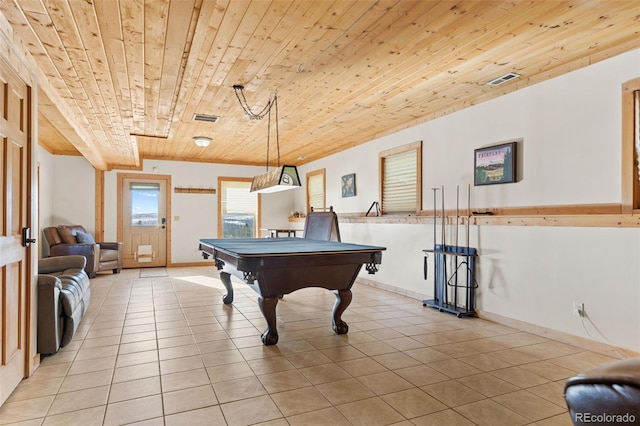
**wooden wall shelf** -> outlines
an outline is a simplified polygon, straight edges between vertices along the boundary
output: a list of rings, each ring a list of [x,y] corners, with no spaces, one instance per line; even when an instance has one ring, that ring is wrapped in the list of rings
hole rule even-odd
[[[174,193],[184,193],[205,194],[216,194],[216,189],[214,188],[204,188],[182,187],[175,187],[174,189]]]

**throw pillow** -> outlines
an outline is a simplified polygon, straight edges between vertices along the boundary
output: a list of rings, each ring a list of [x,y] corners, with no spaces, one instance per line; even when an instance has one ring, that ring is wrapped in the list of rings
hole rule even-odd
[[[73,244],[77,243],[76,232],[76,230],[71,227],[63,225],[59,225],[61,226],[58,226],[59,234],[62,240],[65,244]]]
[[[96,244],[95,240],[91,234],[80,231],[77,231],[76,238],[78,243],[83,244]]]

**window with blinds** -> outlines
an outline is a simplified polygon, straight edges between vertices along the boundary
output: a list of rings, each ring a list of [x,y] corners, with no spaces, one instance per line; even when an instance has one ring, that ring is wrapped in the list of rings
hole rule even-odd
[[[218,187],[219,201],[219,212],[218,216],[219,224],[219,232],[220,238],[254,238],[257,234],[259,207],[259,201],[258,194],[254,192],[250,192],[251,180],[241,180],[220,178]]]
[[[311,206],[315,209],[324,209],[326,206],[325,180],[326,182],[325,168],[307,173],[307,211],[311,211]]]
[[[398,148],[380,153],[381,183],[381,209],[383,214],[398,213],[417,213],[421,208],[421,141]]]

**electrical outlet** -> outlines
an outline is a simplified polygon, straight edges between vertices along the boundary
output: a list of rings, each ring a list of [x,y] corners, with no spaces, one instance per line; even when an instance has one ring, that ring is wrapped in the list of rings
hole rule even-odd
[[[572,312],[574,316],[584,317],[584,303],[582,302],[575,302],[574,300],[573,304],[573,308]]]

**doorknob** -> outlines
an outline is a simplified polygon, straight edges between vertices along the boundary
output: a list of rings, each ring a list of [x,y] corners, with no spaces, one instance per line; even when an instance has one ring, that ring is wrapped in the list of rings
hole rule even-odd
[[[161,228],[164,229],[166,228],[166,218],[162,218],[161,220],[161,224],[162,224]]]
[[[26,227],[22,229],[22,246],[25,247],[29,247],[30,244],[36,242],[36,239],[34,239],[30,238],[30,228]]]

